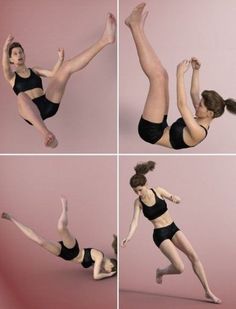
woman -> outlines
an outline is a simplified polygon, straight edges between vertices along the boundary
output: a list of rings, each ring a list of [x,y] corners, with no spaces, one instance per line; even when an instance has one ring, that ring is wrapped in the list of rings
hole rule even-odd
[[[112,258],[112,259],[105,257],[103,253],[99,250],[92,248],[88,248],[80,249],[78,242],[75,238],[70,232],[68,228],[68,218],[67,213],[68,209],[67,204],[67,200],[63,197],[61,197],[62,207],[62,212],[57,225],[58,232],[62,240],[57,243],[53,243],[46,240],[40,236],[31,229],[21,223],[13,217],[7,213],[2,213],[2,218],[10,221],[16,225],[23,233],[27,237],[39,245],[47,251],[54,255],[59,257],[65,260],[69,260],[75,263],[79,263],[85,268],[93,266],[93,279],[98,280],[110,277],[116,274],[117,270],[117,260]]]
[[[142,210],[145,217],[150,220],[154,227],[153,238],[154,242],[164,255],[168,258],[171,263],[168,267],[161,269],[158,268],[156,272],[156,279],[157,283],[161,284],[164,275],[177,274],[183,273],[184,265],[176,249],[177,248],[183,252],[189,259],[192,264],[193,269],[202,284],[207,299],[214,303],[221,303],[221,300],[212,293],[209,287],[204,269],[196,253],[182,231],[176,226],[169,213],[165,199],[177,204],[181,201],[179,197],[170,193],[164,189],[159,187],[152,189],[147,186],[147,178],[143,175],[155,168],[155,162],[151,161],[147,161],[149,162],[137,164],[135,168],[136,174],[131,177],[130,182],[131,187],[138,196],[134,203],[134,212],[128,235],[121,243],[124,248],[133,236],[137,228],[139,217]]]
[[[10,34],[6,40],[3,49],[3,57],[2,61],[4,74],[5,78],[10,84],[17,96],[17,100],[18,110],[21,117],[31,124],[42,134],[45,146],[55,148],[58,143],[56,137],[45,125],[44,120],[55,115],[58,109],[65,90],[66,85],[72,74],[82,69],[106,46],[115,42],[116,19],[110,12],[107,16],[105,29],[101,37],[97,42],[80,54],[71,59],[64,62],[64,49],[58,49],[58,60],[52,70],[47,70],[36,67],[32,68],[28,68],[25,63],[25,55],[24,50],[20,43],[12,41],[14,39]],[[45,92],[43,90],[41,77],[50,77],[51,80]],[[11,68],[11,65],[14,65],[16,69],[14,73]]]
[[[199,83],[199,75],[200,63],[198,59],[185,60],[180,63],[177,68],[177,102],[178,108],[182,117],[172,124],[172,126],[168,126],[167,119],[169,103],[168,80],[168,75],[147,39],[144,30],[144,25],[148,12],[143,12],[145,7],[145,3],[140,3],[132,12],[125,22],[130,29],[136,46],[139,59],[142,68],[149,80],[150,86],[143,113],[139,123],[138,131],[141,138],[145,141],[152,144],[156,144],[167,147],[177,149],[187,148],[195,146],[205,139],[211,122],[215,118],[220,117],[223,113],[226,106],[231,113],[236,113],[236,102],[230,99],[224,100],[216,91],[206,90],[202,92],[202,97],[200,100]],[[195,117],[191,112],[187,102],[184,83],[184,75],[189,68],[191,63],[193,70],[191,89],[191,96],[195,110]]]

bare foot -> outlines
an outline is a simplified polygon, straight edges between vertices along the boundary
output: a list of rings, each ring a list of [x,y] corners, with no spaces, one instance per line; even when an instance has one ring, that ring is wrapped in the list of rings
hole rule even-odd
[[[126,18],[125,23],[127,26],[131,27],[137,25],[143,26],[146,18],[148,14],[148,12],[143,13],[144,8],[146,5],[146,3],[142,3],[140,4],[134,8],[130,15]]]
[[[105,29],[101,39],[105,44],[111,44],[115,42],[116,32],[116,20],[115,16],[111,13],[108,13],[107,16],[106,20]]]
[[[11,220],[11,216],[7,213],[3,212],[1,216],[1,218],[8,220]]]
[[[160,270],[159,267],[156,271],[156,281],[158,284],[162,284],[162,279],[163,275],[162,275]]]
[[[223,302],[211,292],[207,292],[205,295],[207,299],[209,299],[212,303],[219,304]]]
[[[56,148],[58,144],[58,142],[54,134],[50,132],[49,132],[45,135],[44,140],[44,142],[45,146],[53,148]]]

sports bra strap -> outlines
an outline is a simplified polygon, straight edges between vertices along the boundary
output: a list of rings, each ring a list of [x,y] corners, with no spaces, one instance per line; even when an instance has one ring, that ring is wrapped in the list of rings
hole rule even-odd
[[[208,131],[203,125],[200,125],[204,130],[207,137]]]
[[[152,187],[151,189],[154,194],[156,198],[157,196],[157,195],[154,189]]]

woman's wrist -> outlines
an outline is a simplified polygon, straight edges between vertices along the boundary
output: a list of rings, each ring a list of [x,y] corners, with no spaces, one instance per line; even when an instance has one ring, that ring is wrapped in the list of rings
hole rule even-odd
[[[5,46],[4,44],[3,48],[3,52],[8,54],[9,50],[9,45]]]

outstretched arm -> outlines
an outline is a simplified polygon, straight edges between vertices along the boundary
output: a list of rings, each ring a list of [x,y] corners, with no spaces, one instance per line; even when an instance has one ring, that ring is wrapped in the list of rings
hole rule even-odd
[[[177,102],[178,108],[182,116],[191,136],[193,140],[200,141],[203,137],[203,131],[202,127],[198,124],[193,115],[188,105],[187,106],[187,101],[185,87],[185,81],[184,77],[186,72],[189,68],[190,64],[190,60],[183,60],[177,67]]]
[[[180,197],[176,195],[174,195],[170,193],[166,190],[162,188],[158,187],[157,189],[156,187],[156,190],[161,196],[162,197],[167,199],[174,203],[179,204],[181,201]]]
[[[132,238],[137,228],[141,210],[140,205],[140,203],[138,199],[137,198],[134,204],[134,211],[132,220],[130,226],[128,234],[126,238],[124,239],[123,240],[121,246],[124,247],[126,246],[128,241]]]
[[[7,38],[3,46],[2,63],[4,76],[5,78],[8,82],[13,78],[14,74],[11,68],[9,58],[9,47],[12,42],[14,39],[14,38],[10,33]]]
[[[64,60],[64,49],[60,48],[58,50],[58,59],[55,65],[54,66],[51,70],[44,69],[37,67],[35,67],[33,68],[34,72],[40,76],[45,77],[53,77],[59,69],[61,66]]]
[[[99,280],[107,278],[115,275],[116,273],[116,271],[110,272],[111,273],[107,273],[100,271],[102,270],[101,265],[102,267],[103,254],[101,252],[97,251],[93,270],[93,277],[95,280]]]
[[[192,59],[191,57],[191,63],[193,71],[192,73],[191,88],[190,93],[191,97],[195,110],[197,110],[199,106],[200,100],[200,95],[199,78],[199,70],[201,66],[201,64],[197,58],[193,57]]]

